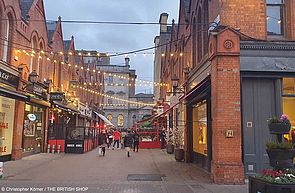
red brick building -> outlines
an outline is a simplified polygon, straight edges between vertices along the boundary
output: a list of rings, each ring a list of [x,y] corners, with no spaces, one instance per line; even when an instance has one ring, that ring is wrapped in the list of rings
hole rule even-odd
[[[52,129],[55,121],[55,116],[64,119],[70,116],[76,117],[72,119],[67,119],[70,125],[77,125],[77,117],[80,113],[77,106],[79,100],[86,102],[92,97],[98,102],[102,100],[101,97],[92,93],[79,90],[76,90],[78,86],[84,86],[86,79],[80,79],[87,70],[83,70],[83,63],[80,63],[78,57],[75,53],[74,41],[73,37],[69,41],[64,41],[62,32],[61,17],[57,22],[51,23],[46,23],[46,19],[43,0],[0,0],[0,71],[1,75],[0,82],[0,160],[5,161],[13,159],[19,159],[24,156],[47,151],[47,141],[56,130]],[[63,100],[66,104],[59,104],[48,98],[53,92],[66,96]],[[88,106],[93,126],[99,119],[91,114],[91,108],[96,109],[98,105],[91,103],[92,107]],[[98,75],[101,81],[103,75]],[[66,117],[62,114],[66,111]],[[60,129],[57,131],[64,131]]]
[[[294,28],[295,18],[291,11],[295,8],[294,2],[290,0],[243,1],[233,0],[227,1],[209,0],[180,0],[179,24],[172,24],[170,45],[162,55],[162,61],[161,82],[171,82],[171,78],[175,75],[179,78],[179,85],[185,87],[185,94],[180,100],[180,104],[173,109],[174,119],[174,127],[178,127],[180,120],[185,127],[185,143],[186,161],[195,163],[210,172],[215,183],[243,184],[245,176],[252,175],[267,167],[269,163],[265,150],[265,143],[270,137],[267,126],[267,118],[273,115],[288,114],[293,125],[295,124],[294,110],[295,100],[294,95],[295,87]],[[168,95],[167,90],[161,90],[162,99]],[[168,90],[172,91],[172,84]]]

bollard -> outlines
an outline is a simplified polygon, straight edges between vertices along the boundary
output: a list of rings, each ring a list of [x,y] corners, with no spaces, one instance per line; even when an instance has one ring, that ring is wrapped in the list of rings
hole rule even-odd
[[[3,179],[4,175],[3,177],[4,174],[3,173],[4,168],[3,170],[3,162],[0,162],[0,179]]]
[[[59,154],[61,149],[61,145],[58,145],[57,150],[58,155]]]
[[[54,155],[55,151],[55,145],[52,145],[52,152]]]
[[[47,153],[50,153],[50,144],[48,144],[47,151]]]

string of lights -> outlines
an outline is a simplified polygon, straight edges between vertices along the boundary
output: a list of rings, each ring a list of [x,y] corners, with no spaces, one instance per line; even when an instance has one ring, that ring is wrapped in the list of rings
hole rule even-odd
[[[86,91],[90,93],[94,94],[108,98],[120,101],[127,103],[140,105],[145,106],[155,106],[155,104],[147,103],[132,101],[129,100],[116,97],[95,91],[91,89],[86,88],[81,86],[78,86],[75,88]]]

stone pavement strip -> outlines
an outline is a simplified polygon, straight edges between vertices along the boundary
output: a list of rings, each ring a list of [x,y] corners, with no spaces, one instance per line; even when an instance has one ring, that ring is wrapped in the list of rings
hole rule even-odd
[[[233,186],[223,185],[217,185],[210,182],[209,174],[194,165],[175,161],[172,155],[168,155],[162,150],[141,150],[137,153],[132,152],[131,157],[128,158],[125,151],[120,149],[111,150],[107,150],[105,157],[99,157],[97,149],[84,154],[39,154],[23,158],[22,160],[6,162],[4,164],[4,179],[0,181],[0,192],[79,192],[102,193],[248,193],[247,184],[242,186],[238,185]],[[164,176],[161,181],[128,181],[127,177],[131,174],[143,174],[143,179],[148,174]]]

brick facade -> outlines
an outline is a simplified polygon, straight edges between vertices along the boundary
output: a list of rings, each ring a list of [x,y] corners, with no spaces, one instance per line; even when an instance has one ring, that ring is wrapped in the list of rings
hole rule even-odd
[[[294,1],[290,0],[284,0],[283,28],[284,34],[281,36],[269,36],[267,33],[267,6],[265,0],[213,0],[209,1],[203,0],[180,0],[179,25],[173,23],[171,34],[170,44],[166,47],[162,61],[161,82],[170,82],[172,75],[175,74],[180,78],[179,85],[190,85],[186,87],[186,93],[188,93],[204,79],[203,69],[205,65],[209,63],[211,71],[206,75],[211,81],[211,98],[212,134],[211,138],[212,142],[212,149],[211,172],[213,180],[218,183],[224,183],[239,184],[244,183],[244,169],[242,157],[242,142],[240,76],[240,40],[244,39],[261,41],[276,40],[286,41],[295,39],[295,25],[294,27],[295,15],[293,12],[295,5]],[[192,157],[189,150],[192,143],[188,141],[191,136],[185,136],[185,141],[186,161],[191,161]],[[172,87],[171,82],[167,90],[165,88],[161,90],[161,97],[164,98]],[[234,134],[233,138],[225,138],[226,130],[232,130]],[[214,21],[220,24],[217,31],[211,31],[209,40],[209,29],[214,29],[217,25]],[[185,133],[188,135],[190,129],[187,125]],[[182,56],[178,55],[183,52]],[[190,72],[186,75],[187,70]]]
[[[43,0],[30,0],[26,1],[18,0],[13,1],[9,0],[0,0],[0,37],[0,59],[5,65],[10,66],[15,69],[19,69],[20,75],[20,81],[18,90],[24,93],[27,92],[28,75],[35,70],[39,76],[38,83],[45,85],[49,82],[49,88],[47,93],[55,91],[63,91],[71,94],[83,102],[92,101],[92,106],[96,109],[96,104],[101,102],[103,97],[84,91],[80,90],[70,93],[69,90],[69,82],[72,80],[78,80],[81,85],[90,82],[89,73],[86,78],[84,75],[85,70],[81,69],[84,65],[82,60],[76,54],[73,37],[71,38],[69,47],[65,50],[60,16],[58,21],[50,24],[46,23],[45,13]],[[25,110],[25,105],[27,101],[22,101],[16,100],[15,107],[15,115],[13,132],[12,153],[12,159],[16,160],[22,158],[22,144]],[[45,151],[47,144],[47,134],[49,122],[49,107],[43,108],[44,140],[42,150]],[[94,74],[97,78],[91,82],[103,82],[103,74]],[[7,26],[9,26],[8,44],[4,38],[7,34]],[[7,43],[7,52],[5,52],[5,43]],[[102,91],[102,88],[97,88],[98,91]]]

